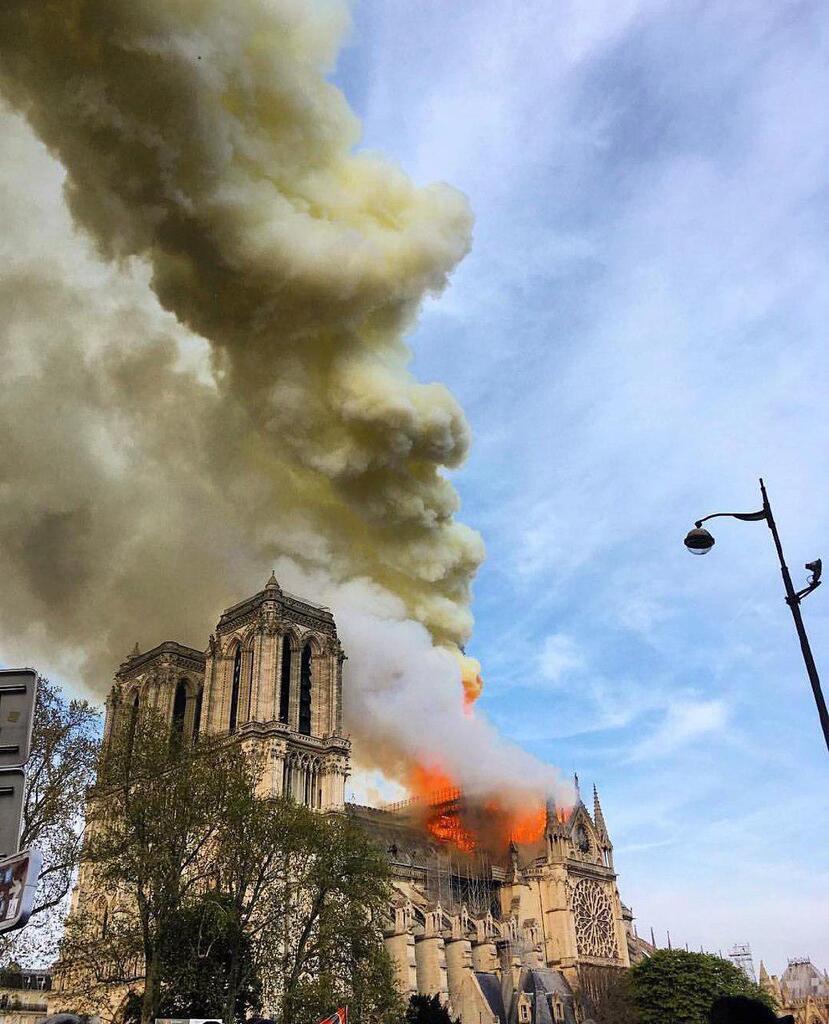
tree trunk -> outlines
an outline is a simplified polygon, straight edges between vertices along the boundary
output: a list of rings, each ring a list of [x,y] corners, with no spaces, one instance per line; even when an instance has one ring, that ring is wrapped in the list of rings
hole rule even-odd
[[[235,1024],[236,1020],[235,1013],[237,994],[240,982],[240,968],[237,951],[238,947],[235,948],[227,975],[227,993],[224,1010],[223,1019],[224,1024]]]
[[[158,966],[154,954],[146,958],[145,971],[145,983],[142,1004],[142,1013],[141,1020],[142,1024],[152,1024],[156,1016],[159,998],[159,989]]]

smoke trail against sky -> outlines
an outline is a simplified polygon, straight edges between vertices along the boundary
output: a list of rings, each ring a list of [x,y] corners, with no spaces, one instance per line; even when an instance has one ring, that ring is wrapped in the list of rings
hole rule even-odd
[[[330,602],[360,653],[349,673],[358,709],[381,690],[392,702],[362,743],[364,757],[391,765],[410,756],[393,723],[439,692],[452,726],[467,730],[469,754],[449,754],[461,776],[471,778],[472,746],[494,743],[484,722],[462,715],[458,662],[446,653],[471,635],[470,584],[484,553],[479,535],[455,519],[459,499],[444,473],[462,462],[470,439],[462,412],[444,386],[412,379],[405,340],[424,296],[439,293],[470,245],[471,215],[465,197],[445,184],[418,188],[389,160],[355,150],[360,128],[341,93],[326,80],[349,19],[341,3],[250,0],[229,5],[219,0],[68,0],[57,5],[11,0],[0,10],[0,89],[65,170],[64,192],[74,227],[55,203],[57,241],[52,248],[22,242],[42,217],[19,211],[5,244],[12,269],[3,284],[4,347],[12,381],[4,408],[3,480],[15,500],[4,503],[0,532],[12,582],[0,599],[3,625],[29,651],[55,650],[100,692],[136,634],[148,645],[171,636],[200,646],[220,607],[260,587],[273,561],[286,585]],[[19,145],[36,168],[46,159],[16,120]],[[382,680],[369,668],[372,659],[385,668]]]

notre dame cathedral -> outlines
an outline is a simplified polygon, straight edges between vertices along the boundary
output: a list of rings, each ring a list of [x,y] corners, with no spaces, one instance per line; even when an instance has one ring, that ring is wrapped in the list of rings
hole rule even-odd
[[[621,903],[613,863],[613,848],[595,789],[592,814],[580,800],[566,811],[549,804],[543,834],[534,844],[510,844],[499,857],[445,843],[424,827],[423,807],[417,800],[381,809],[345,803],[345,785],[350,765],[350,742],[342,733],[342,669],[345,658],[331,611],[283,591],[272,574],[262,591],[224,610],[204,652],[169,640],[142,654],[137,648],[119,668],[106,705],[104,745],[118,726],[150,706],[168,718],[172,729],[187,739],[203,732],[230,733],[261,747],[267,767],[262,786],[272,795],[286,794],[320,812],[345,810],[363,825],[389,855],[395,894],[386,922],[385,939],[403,994],[437,994],[465,1024],[577,1024],[585,1015],[585,985],[603,971],[628,967],[650,947],[634,934],[631,912]],[[429,814],[451,815],[460,793],[442,793],[426,808]],[[84,873],[82,869],[72,906],[83,905]]]

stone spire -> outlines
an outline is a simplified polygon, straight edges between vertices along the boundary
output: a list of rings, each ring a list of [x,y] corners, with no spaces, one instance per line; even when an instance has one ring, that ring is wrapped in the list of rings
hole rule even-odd
[[[596,785],[594,784],[593,788],[594,804],[593,819],[597,830],[603,837],[607,837],[608,834],[602,810]]]
[[[546,830],[547,834],[566,835],[566,829],[563,820],[564,816],[564,812],[560,812],[553,799],[548,799],[546,803]]]
[[[265,586],[265,590],[280,590],[279,585],[277,580],[275,576],[275,571],[273,570]]]
[[[759,983],[762,988],[767,988],[770,984],[770,978],[763,962],[761,959],[759,967]]]
[[[581,796],[579,780],[578,774],[574,772],[574,782],[575,792],[577,804],[581,804]]]
[[[137,640],[128,658],[131,659],[138,657],[141,653]]]

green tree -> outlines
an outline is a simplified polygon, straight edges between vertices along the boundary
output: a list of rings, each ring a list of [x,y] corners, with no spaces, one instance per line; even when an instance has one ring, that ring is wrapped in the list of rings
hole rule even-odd
[[[244,800],[255,784],[256,770],[238,743],[208,736],[189,746],[171,741],[169,725],[153,713],[148,712],[115,733],[102,761],[98,781],[88,805],[89,824],[81,869],[88,901],[70,920],[61,956],[61,968],[69,975],[75,975],[93,1006],[104,991],[120,984],[141,989],[141,1021],[145,1024],[157,1016],[169,979],[165,977],[165,942],[202,894],[214,886],[217,871],[213,848],[234,803]]]
[[[162,981],[158,1012],[162,1017],[216,1017],[223,1013],[227,1000],[231,972],[234,964],[242,964],[244,980],[236,985],[233,992],[232,1020],[243,1023],[249,1011],[257,1009],[261,1004],[261,990],[252,962],[253,956],[249,937],[240,930],[237,917],[229,897],[215,893],[206,893],[189,906],[184,907],[160,938],[160,972]],[[136,1024],[140,1023],[143,997],[141,992],[134,992],[128,997],[123,1020]]]
[[[630,981],[631,973],[628,969],[596,965],[581,965],[578,970],[578,992],[577,996],[584,1018],[591,1020],[598,1024],[638,1024],[638,1019],[632,996]]]
[[[396,987],[394,968],[383,943],[383,927],[391,896],[386,859],[362,828],[345,814],[317,814],[298,807],[302,822],[303,843],[293,850],[287,876],[289,883],[280,901],[279,927],[265,933],[260,948],[261,964],[270,964],[271,997],[281,1009],[282,1024],[313,1024],[339,1006],[348,1005],[354,1017],[365,1024],[399,1021],[404,1008]]]
[[[410,999],[406,1009],[405,1024],[458,1024],[458,1020],[453,1021],[447,1009],[440,1001],[439,996],[435,995],[413,995]]]
[[[85,992],[79,1008],[97,1009],[106,991],[128,987],[133,993],[127,1010],[144,1024],[158,1015],[215,1014],[232,1024],[248,1009],[256,1009],[261,987],[286,1024],[312,1024],[346,1003],[364,1024],[398,1021],[404,1010],[395,987],[393,966],[385,950],[382,931],[390,897],[386,860],[361,828],[344,814],[318,814],[289,800],[269,798],[258,793],[263,768],[236,738],[206,736],[191,744],[178,743],[158,716],[147,713],[117,729],[107,750],[90,804],[90,824],[81,871],[88,903],[71,916],[60,964],[71,989]],[[209,984],[210,1005],[190,1006],[192,995]]]
[[[33,722],[31,752],[27,765],[20,849],[38,848],[44,857],[31,919],[26,929],[0,937],[0,963],[7,964],[13,960],[27,966],[52,961],[57,950],[68,896],[79,859],[83,836],[84,818],[82,811],[86,789],[94,780],[98,754],[99,713],[85,700],[67,700],[59,688],[44,677],[39,677]]]
[[[771,1006],[771,999],[738,968],[731,962],[710,954],[694,953],[678,950],[658,950],[654,955],[633,967],[630,972],[630,991],[640,1024],[707,1024],[709,1008],[718,997],[742,995],[757,999]]]

